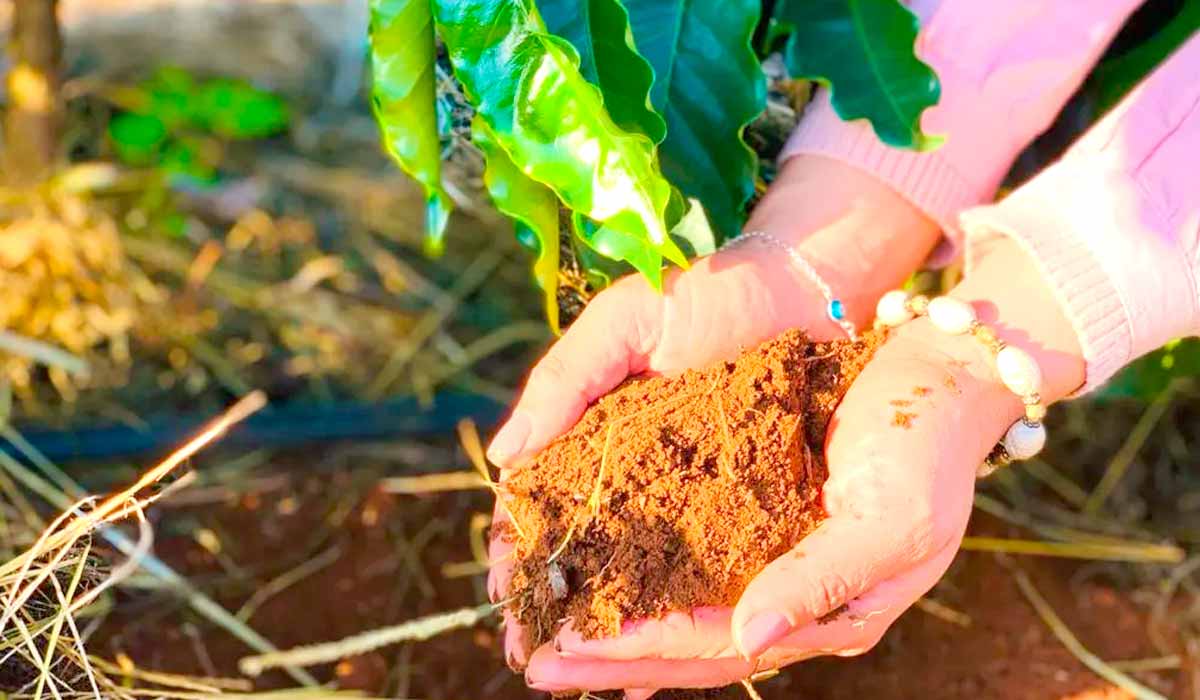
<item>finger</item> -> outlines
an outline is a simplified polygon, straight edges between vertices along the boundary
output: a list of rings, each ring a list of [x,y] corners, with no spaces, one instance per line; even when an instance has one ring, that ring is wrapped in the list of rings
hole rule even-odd
[[[959,544],[956,540],[928,561],[894,579],[884,583],[848,605],[846,610],[835,618],[814,622],[789,634],[753,662],[742,660],[734,650],[728,626],[721,632],[714,626],[720,622],[720,611],[714,609],[713,627],[704,627],[699,631],[724,637],[728,655],[720,658],[698,659],[682,657],[675,659],[611,659],[580,656],[567,651],[557,652],[547,645],[535,653],[527,670],[527,680],[539,688],[559,692],[571,690],[603,690],[653,678],[661,687],[717,687],[740,681],[754,673],[825,655],[851,656],[864,653],[875,646],[894,622],[937,582],[955,556]],[[634,634],[646,629],[643,624]],[[587,650],[586,645],[573,650]]]
[[[524,627],[519,624],[514,613],[505,607],[502,614],[505,628],[504,647],[506,660],[510,668],[517,672],[526,668],[529,660]]]
[[[658,691],[655,689],[631,688],[625,690],[625,700],[647,700],[654,695]]]
[[[716,687],[747,676],[754,672],[754,664],[738,657],[682,662],[654,659],[619,661],[588,659],[569,659],[560,655],[549,645],[544,645],[533,653],[526,669],[526,683],[536,689],[555,693],[582,690],[602,690],[645,687],[694,688]]]
[[[630,660],[648,658],[679,659],[683,658],[698,659],[716,658],[732,655],[729,632],[733,610],[728,607],[705,607],[686,612],[669,612],[662,617],[625,622],[619,636],[589,639],[580,634],[569,621],[557,632],[554,644],[559,653],[567,657],[587,657],[615,660]]]
[[[512,468],[538,451],[576,422],[589,403],[614,387],[630,375],[644,371],[660,331],[662,297],[640,279],[631,278],[616,285],[595,298],[563,337],[558,340],[535,366],[511,415],[493,439],[487,457],[501,468]]]
[[[511,528],[511,519],[507,510],[500,502],[498,496],[493,511],[490,537],[488,545],[488,555],[489,569],[487,583],[487,589],[492,603],[497,603],[506,598],[514,568],[513,553],[515,544],[509,532]]]
[[[512,556],[514,545],[510,538],[506,536],[504,524],[510,521],[507,511],[497,500],[493,515],[493,533],[490,539],[488,555],[490,565],[487,584],[490,601],[497,603],[506,599],[514,567]],[[504,629],[504,645],[506,661],[511,668],[518,671],[523,670],[527,663],[528,656],[524,630],[510,608],[506,606],[503,611]]]
[[[955,378],[962,370],[929,354],[929,347],[886,344],[850,389],[831,423],[827,452],[830,475],[822,491],[828,519],[790,551],[772,562],[750,583],[734,610],[733,629],[735,646],[747,657],[754,657],[797,628],[829,614],[869,590],[938,552],[965,529],[974,483],[974,469],[984,459],[997,432],[972,423],[976,411],[987,413],[989,404],[966,395]]]
[[[567,623],[556,636],[555,647],[563,658],[589,658],[619,661],[652,658],[680,660],[718,658],[738,655],[731,636],[733,608],[704,608],[688,613],[673,612],[659,618],[626,623],[620,636],[611,638],[586,639]],[[880,584],[848,605],[845,613],[811,623],[788,634],[777,644],[791,649],[832,653],[837,650],[861,647],[874,631],[882,632],[876,619],[884,611],[893,611],[898,615],[936,584],[955,554],[960,540],[955,540],[935,557],[896,577]]]

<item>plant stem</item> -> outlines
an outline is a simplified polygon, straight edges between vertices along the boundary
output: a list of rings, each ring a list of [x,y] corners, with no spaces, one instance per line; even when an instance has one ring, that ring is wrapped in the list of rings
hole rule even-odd
[[[57,16],[58,0],[14,0],[9,55],[12,67],[7,76],[9,107],[5,121],[5,169],[8,180],[14,184],[25,185],[35,183],[47,177],[55,164],[59,148],[59,135],[62,121],[61,86],[62,38]]]

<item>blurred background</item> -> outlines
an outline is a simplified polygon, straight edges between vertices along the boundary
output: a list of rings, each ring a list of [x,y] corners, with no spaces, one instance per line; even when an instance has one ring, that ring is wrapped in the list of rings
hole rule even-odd
[[[486,437],[550,335],[529,272],[529,256],[481,196],[477,153],[452,153],[449,182],[458,205],[440,258],[422,254],[423,195],[383,155],[367,97],[366,0],[60,0],[57,30],[13,24],[16,1],[0,5],[0,26],[7,39],[3,186],[0,190],[0,561],[18,561],[56,514],[85,492],[106,493],[132,482],[227,405],[260,389],[271,403],[188,463],[188,475],[144,511],[147,527],[125,524],[83,539],[19,610],[10,606],[23,577],[0,566],[13,629],[0,634],[0,689],[14,697],[52,696],[38,681],[39,657],[63,692],[119,696],[139,687],[164,698],[288,689],[313,679],[279,672],[246,681],[236,665],[258,639],[284,649],[486,603],[484,548],[492,495],[471,478],[474,426]],[[1200,698],[1200,470],[1193,455],[1200,436],[1196,349],[1181,342],[1136,365],[1101,396],[1054,409],[1051,446],[1041,459],[1001,474],[981,488],[970,539],[945,579],[864,658],[811,661],[755,685],[763,698]],[[381,698],[536,698],[504,664],[495,617],[476,625],[338,660],[312,668],[316,680]],[[1139,14],[1053,130],[1023,156],[1011,179],[1017,182],[1053,157],[1116,95],[1114,69],[1168,32],[1195,31],[1200,2],[1155,1]],[[121,542],[142,537],[153,532],[153,551],[59,627],[62,588],[84,592],[121,568]],[[37,109],[38,85],[12,66],[17,53],[62,69],[49,89],[59,110]],[[775,145],[795,118],[794,90],[779,90],[761,142]],[[937,287],[956,273],[926,274],[919,283]],[[705,696],[745,697],[740,686]]]

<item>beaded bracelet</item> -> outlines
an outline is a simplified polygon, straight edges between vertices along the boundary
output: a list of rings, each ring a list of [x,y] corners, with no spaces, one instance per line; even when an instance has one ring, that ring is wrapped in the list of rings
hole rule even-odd
[[[876,325],[889,328],[897,327],[917,316],[927,316],[935,327],[951,335],[971,335],[983,343],[993,354],[998,374],[1003,384],[1021,399],[1025,407],[1025,415],[1011,426],[1000,444],[977,473],[982,478],[1009,461],[1029,459],[1039,453],[1046,443],[1047,435],[1043,421],[1047,411],[1040,394],[1043,378],[1039,365],[1028,353],[999,339],[993,330],[979,321],[970,303],[948,296],[931,299],[923,295],[910,296],[907,292],[896,290],[887,293],[879,300],[876,310]]]

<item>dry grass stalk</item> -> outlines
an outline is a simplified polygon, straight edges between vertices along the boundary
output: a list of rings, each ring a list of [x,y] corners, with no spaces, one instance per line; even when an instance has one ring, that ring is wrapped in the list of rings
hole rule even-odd
[[[409,641],[422,641],[456,629],[471,627],[496,613],[504,603],[490,604],[424,617],[397,625],[370,631],[332,642],[298,647],[294,649],[268,654],[245,657],[239,661],[239,669],[248,676],[257,676],[267,670],[287,665],[304,667],[333,662],[346,658],[363,654],[382,647]]]
[[[1014,554],[1082,559],[1147,563],[1180,563],[1187,554],[1178,546],[1135,543],[1071,543],[969,536],[963,538],[961,549],[965,551],[994,552]]]
[[[130,697],[140,694],[114,681],[117,675],[131,675],[105,662],[97,662],[88,655],[75,619],[106,590],[134,572],[149,553],[153,536],[143,510],[172,490],[154,488],[188,458],[224,433],[229,427],[265,405],[265,395],[255,392],[237,403],[195,437],[124,490],[107,497],[86,496],[70,506],[41,531],[23,551],[0,566],[0,591],[4,591],[0,609],[0,667],[6,672],[1,679],[16,698],[71,697]],[[102,577],[90,556],[92,535],[101,527],[134,516],[139,524],[139,538],[128,551],[129,559]],[[170,688],[209,695],[221,693],[223,688],[174,676],[142,672],[139,678]],[[148,693],[163,697],[182,697],[160,688]],[[10,482],[5,478],[6,491],[12,491]]]
[[[1117,686],[1139,700],[1167,700],[1164,696],[1147,687],[1093,654],[1080,642],[1036,588],[1026,573],[1017,567],[1013,571],[1018,586],[1038,615],[1061,643],[1084,665],[1105,680]]]

